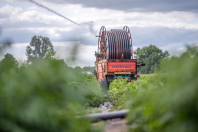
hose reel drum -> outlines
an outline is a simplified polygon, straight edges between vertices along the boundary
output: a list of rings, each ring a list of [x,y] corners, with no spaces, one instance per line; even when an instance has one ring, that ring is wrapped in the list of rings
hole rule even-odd
[[[132,41],[131,34],[129,29],[126,25],[123,29],[113,29],[109,31],[106,31],[106,28],[103,26],[102,26],[99,33],[98,46],[98,52],[101,59],[133,59]]]

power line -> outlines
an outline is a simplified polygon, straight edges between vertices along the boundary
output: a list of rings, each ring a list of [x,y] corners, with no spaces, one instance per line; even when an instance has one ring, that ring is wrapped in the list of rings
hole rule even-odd
[[[40,7],[44,8],[49,11],[56,14],[57,15],[75,24],[79,26],[81,25],[73,21],[68,18],[67,18],[64,16],[56,12],[51,9],[50,9],[43,5],[34,1],[35,0],[27,0],[30,2],[35,4]]]

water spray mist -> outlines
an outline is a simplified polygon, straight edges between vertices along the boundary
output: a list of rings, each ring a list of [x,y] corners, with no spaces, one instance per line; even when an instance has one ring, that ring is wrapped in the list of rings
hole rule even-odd
[[[79,26],[88,26],[89,27],[89,31],[93,34],[96,35],[96,32],[93,28],[93,21],[88,22],[84,22],[79,24],[64,16],[58,13],[51,9],[50,9],[47,7],[33,0],[27,0],[30,2],[37,5],[38,6],[43,8],[61,17]]]

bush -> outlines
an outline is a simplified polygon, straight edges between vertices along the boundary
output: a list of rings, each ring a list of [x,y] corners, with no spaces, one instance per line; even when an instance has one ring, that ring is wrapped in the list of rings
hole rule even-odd
[[[94,79],[90,76],[78,73],[68,67],[61,65],[55,61],[42,61],[29,66],[21,68],[20,71],[13,70],[0,76],[0,131],[27,132],[40,131],[59,132],[66,131],[70,132],[81,131],[100,131],[94,128],[93,128],[89,121],[84,120],[76,117],[78,112],[83,110],[85,106],[86,100],[91,100],[97,98],[95,97],[93,98],[88,95],[95,95],[100,90],[93,88]]]
[[[86,103],[86,107],[99,107],[102,102],[103,104],[103,96],[104,98],[102,91],[101,87],[100,89],[100,84],[96,79],[94,76],[87,74],[81,74],[82,81],[81,86],[83,83],[83,86],[84,84],[83,89],[81,88],[78,90],[83,90],[85,94]]]
[[[130,111],[127,118],[128,118],[131,132],[192,132],[197,132],[198,130],[197,122],[198,110],[197,103],[198,105],[198,95],[197,97],[198,89],[198,80],[197,82],[198,74],[198,55],[197,50],[195,53],[195,48],[188,47],[188,51],[180,57],[173,57],[169,60],[164,60],[161,64],[160,70],[156,76],[145,85],[141,86],[139,92],[131,91],[130,96],[133,96],[130,100]]]
[[[139,77],[137,81],[133,81],[128,83],[127,80],[128,79],[123,79],[121,76],[119,77],[111,83],[109,88],[108,95],[110,100],[113,104],[115,109],[124,109],[128,108],[128,106],[126,102],[130,99],[135,97],[131,96],[132,95],[128,93],[134,92],[132,93],[138,93],[140,89],[148,85],[150,81],[152,81],[155,76],[153,75],[149,75],[145,76]]]
[[[117,79],[110,83],[108,94],[110,100],[113,104],[115,108],[116,106],[118,109],[122,109],[123,105],[124,104],[125,104],[126,99],[125,95],[126,95],[127,90],[129,90],[127,86],[127,79],[123,79],[121,76],[117,78]]]

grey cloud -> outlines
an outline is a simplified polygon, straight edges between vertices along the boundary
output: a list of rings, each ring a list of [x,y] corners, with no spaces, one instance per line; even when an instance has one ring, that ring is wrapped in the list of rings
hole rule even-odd
[[[110,9],[128,11],[136,11],[151,12],[155,11],[160,12],[179,11],[190,11],[197,12],[198,10],[198,1],[196,0],[155,0],[114,0],[98,0],[96,1],[90,0],[51,0],[46,0],[44,1],[51,2],[57,4],[80,4],[84,6],[85,7],[92,7],[104,9]]]
[[[5,14],[0,14],[0,18],[3,19],[3,18],[7,18],[7,15]]]
[[[34,22],[30,21],[17,21],[13,23],[11,20],[7,20],[7,22],[2,24],[1,26],[6,29],[7,28],[19,28],[17,29],[24,28],[33,28],[37,29],[42,28],[54,28],[52,27],[61,28],[65,28],[70,27],[72,26],[73,28],[73,24],[63,23],[62,23],[58,21],[52,22],[49,24],[42,22],[41,22],[37,21],[39,22],[33,21]]]
[[[146,27],[142,28],[138,27],[132,27],[130,28],[133,41],[133,46],[140,47],[145,46],[151,44],[153,44],[159,47],[165,47],[168,45],[179,43],[184,43],[182,44],[189,43],[198,43],[198,30],[194,30],[180,29],[175,28],[155,27],[150,28]],[[55,30],[56,33],[60,35],[58,38],[48,34],[47,31],[41,31],[38,33],[36,33],[32,30],[16,30],[18,29],[12,30],[3,30],[1,37],[0,35],[1,40],[5,39],[6,38],[10,38],[16,43],[29,43],[33,35],[40,35],[44,36],[49,37],[51,41],[61,42],[72,41],[80,40],[86,45],[97,45],[98,42],[96,37],[91,34],[87,28],[73,28],[73,29],[69,31],[65,31]]]
[[[51,41],[61,42],[74,41],[79,40],[83,42],[84,44],[89,45],[94,45],[94,43],[97,43],[97,38],[91,34],[87,28],[82,28],[76,27],[78,28],[73,28],[73,29],[69,31],[65,31],[55,30],[55,33],[60,35],[58,36],[60,37],[56,37],[50,34],[49,34],[47,30],[42,30],[37,33],[33,30],[21,29],[3,29],[0,38],[0,42],[4,42],[2,41],[6,39],[10,39],[14,42],[12,43],[29,43],[34,35],[39,35],[47,37],[49,37]],[[36,27],[35,30],[37,29]]]
[[[172,44],[179,43],[183,43],[183,44],[187,43],[198,42],[198,37],[197,39],[198,34],[198,30],[189,30],[185,29],[169,28],[160,27],[152,28],[140,28],[135,27],[133,28],[129,28],[131,29],[131,33],[133,40],[133,45],[137,47],[143,46],[151,44],[158,45],[156,46],[163,47]]]

